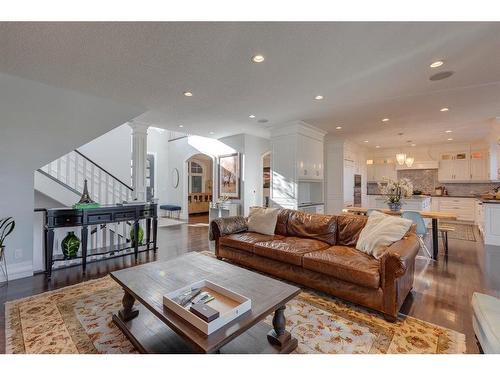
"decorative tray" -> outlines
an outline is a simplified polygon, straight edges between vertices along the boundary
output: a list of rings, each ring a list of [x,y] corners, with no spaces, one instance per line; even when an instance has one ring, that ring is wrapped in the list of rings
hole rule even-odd
[[[251,299],[241,295],[208,280],[202,280],[169,293],[163,296],[163,302],[164,306],[182,318],[207,335],[212,333],[226,325],[251,309]],[[199,317],[189,310],[189,306],[183,307],[178,301],[178,297],[198,287],[203,292],[207,292],[214,298],[205,305],[219,312],[219,317],[213,320],[208,322]]]

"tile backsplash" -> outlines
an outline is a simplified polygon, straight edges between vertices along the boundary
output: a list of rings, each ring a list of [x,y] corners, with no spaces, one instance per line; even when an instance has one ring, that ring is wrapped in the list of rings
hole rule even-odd
[[[411,180],[415,190],[420,190],[425,194],[434,194],[435,187],[440,186],[446,186],[449,195],[462,196],[471,196],[478,195],[491,190],[499,185],[499,183],[463,183],[441,184],[438,180],[438,173],[437,169],[426,169],[424,170],[408,170],[398,171],[398,178],[407,178]],[[376,183],[367,183],[367,194],[379,194],[379,190]]]

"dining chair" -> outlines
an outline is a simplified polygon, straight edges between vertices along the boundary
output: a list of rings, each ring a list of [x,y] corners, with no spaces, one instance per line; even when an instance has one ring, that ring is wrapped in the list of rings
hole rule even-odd
[[[424,220],[422,216],[419,212],[411,211],[404,211],[401,215],[402,218],[408,219],[412,221],[416,226],[416,233],[419,240],[421,246],[428,257],[432,259],[431,254],[426,244],[425,245],[424,237],[427,233],[427,228]]]

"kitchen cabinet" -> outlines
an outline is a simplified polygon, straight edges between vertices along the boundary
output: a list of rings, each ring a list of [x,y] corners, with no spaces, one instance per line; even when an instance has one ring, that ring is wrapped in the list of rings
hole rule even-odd
[[[467,151],[451,153],[444,153],[440,155],[438,178],[439,182],[459,182],[482,181],[486,181],[490,180],[490,175],[489,171],[490,167],[490,162],[489,153],[484,150],[476,150],[474,151]]]
[[[344,206],[346,207],[353,206],[354,202],[354,185],[355,163],[351,160],[344,160],[344,177],[343,182]]]
[[[480,234],[484,236],[484,209],[482,201],[476,198],[475,203],[475,222],[478,227]]]
[[[475,203],[475,198],[467,198],[445,197],[433,197],[432,200],[433,201],[432,205],[433,209],[441,212],[445,212],[456,213],[458,221],[475,221],[475,214],[476,210]]]
[[[298,169],[297,174],[299,179],[316,180],[321,180],[324,178],[323,151],[323,141],[300,134],[297,137],[297,151]]]
[[[490,176],[489,175],[489,155],[487,151],[472,151],[470,155],[470,179],[474,181],[480,181],[489,180]]]
[[[367,164],[367,178],[369,182],[378,182],[382,181],[384,177],[386,177],[395,180],[397,179],[397,172],[394,163],[379,163],[375,164]]]

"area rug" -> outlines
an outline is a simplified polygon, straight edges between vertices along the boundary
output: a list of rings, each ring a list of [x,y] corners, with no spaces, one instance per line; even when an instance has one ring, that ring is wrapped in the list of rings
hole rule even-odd
[[[121,308],[122,289],[109,276],[91,281],[30,297],[6,303],[6,353],[39,353],[137,353],[132,345],[111,320],[111,315]],[[303,291],[297,298],[288,303],[285,314],[287,319],[287,329],[298,339],[299,343],[296,353],[436,353],[465,353],[465,336],[461,333],[407,316],[400,315],[396,323],[389,323],[377,314],[328,296],[310,291]],[[271,325],[271,315],[265,319]]]
[[[464,240],[473,242],[477,241],[474,232],[474,225],[457,223],[446,222],[446,226],[454,228],[454,231],[448,232],[448,238],[453,239]],[[441,233],[439,231],[439,237],[441,237]]]

